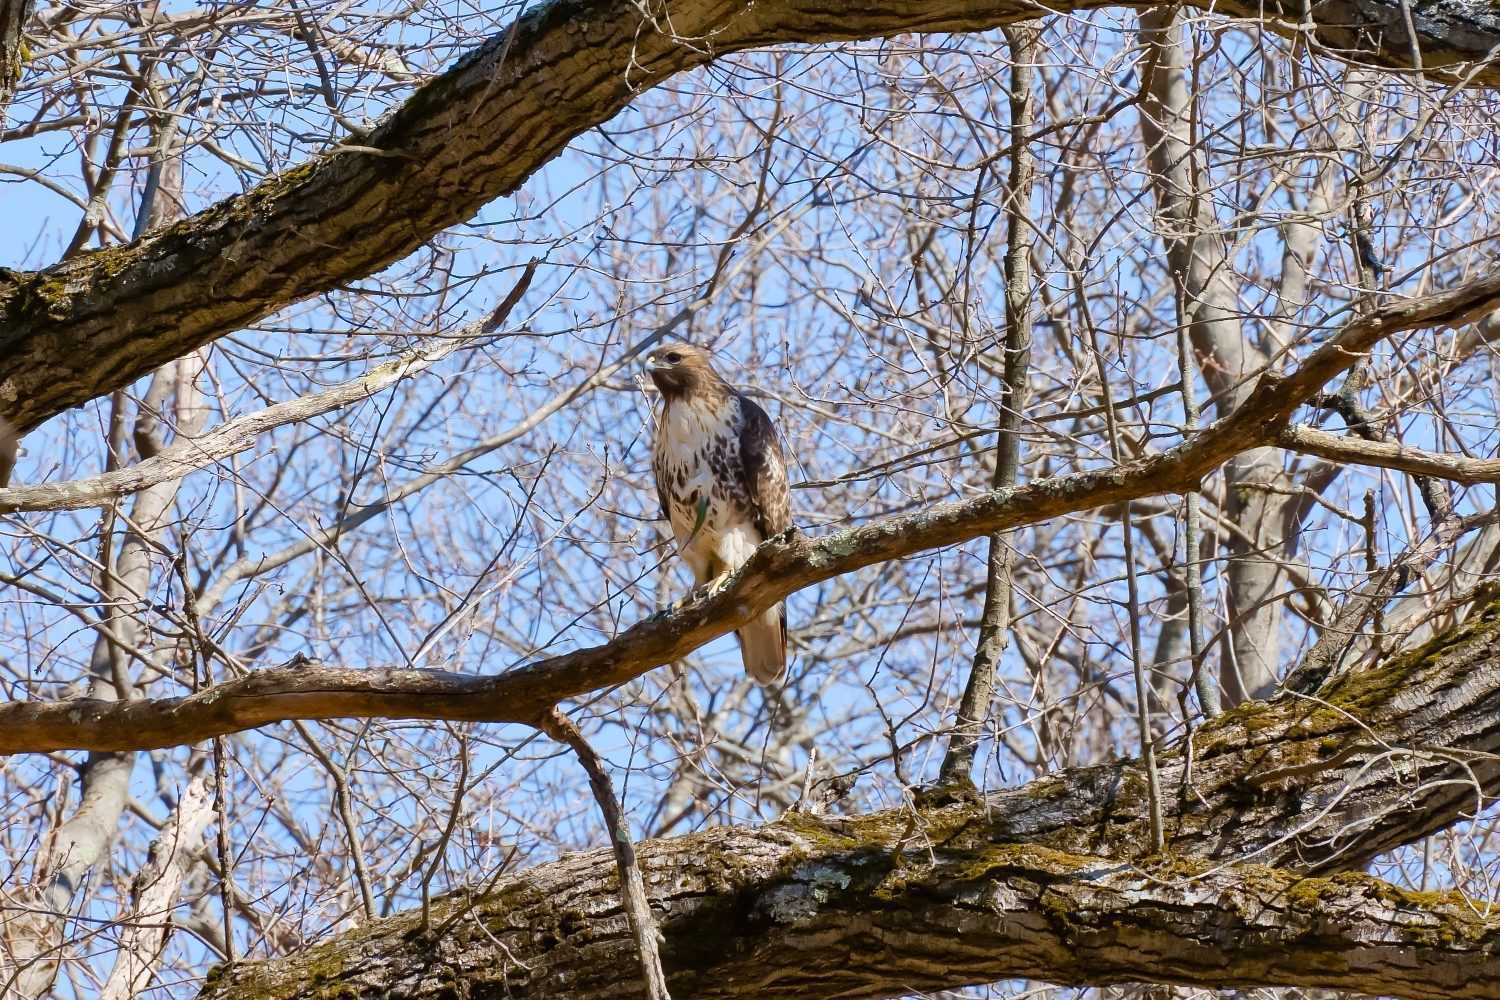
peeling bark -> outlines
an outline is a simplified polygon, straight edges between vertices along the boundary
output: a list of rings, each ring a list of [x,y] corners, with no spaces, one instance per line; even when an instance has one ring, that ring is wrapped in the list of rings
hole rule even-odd
[[[35,274],[0,270],[0,415],[24,432],[65,409],[124,386],[170,360],[302,299],[371,273],[415,251],[440,230],[472,217],[485,203],[511,193],[577,135],[613,117],[643,90],[727,53],[769,45],[862,39],[914,31],[979,31],[1035,17],[1037,10],[1021,0],[895,0],[829,9],[792,0],[679,0],[662,6],[650,22],[639,5],[618,0],[556,0],[529,12],[424,86],[369,135],[170,227],[155,230],[130,244],[86,254]],[[1357,58],[1398,68],[1410,64],[1403,0],[1328,0],[1306,12],[1302,3],[1263,4],[1231,0],[1212,9],[1290,36],[1310,23],[1319,38]],[[1485,62],[1500,41],[1500,8],[1446,0],[1414,12],[1425,71],[1483,63],[1468,79],[1483,86],[1500,84],[1500,67]],[[1086,9],[1104,4],[1084,0],[1058,9]]]

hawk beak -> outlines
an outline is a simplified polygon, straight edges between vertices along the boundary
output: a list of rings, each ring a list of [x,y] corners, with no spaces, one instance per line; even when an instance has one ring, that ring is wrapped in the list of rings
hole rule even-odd
[[[649,354],[645,360],[645,366],[648,371],[663,370],[670,367],[665,361],[659,360],[655,354]]]

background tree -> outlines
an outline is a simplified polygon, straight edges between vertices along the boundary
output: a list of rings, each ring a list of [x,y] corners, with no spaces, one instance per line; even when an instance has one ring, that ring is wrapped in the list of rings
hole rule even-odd
[[[1500,996],[1492,886],[1498,668],[1488,581],[1496,553],[1492,338],[1500,329],[1496,248],[1498,16],[1463,4],[1243,8],[1040,10],[1011,3],[887,3],[828,14],[794,3],[641,5],[575,0],[531,9],[373,3],[177,9],[165,4],[0,5],[0,66],[22,65],[1,136],[0,409],[21,451],[0,457],[0,646],[6,826],[0,985],[17,997],[208,994],[619,995],[641,976],[608,853],[569,854],[607,840],[587,784],[612,785],[636,837],[673,996],[904,995],[974,986],[979,996],[1135,982],[1346,989],[1409,996]],[[683,590],[650,487],[642,354],[667,333],[712,345],[784,428],[800,534],[770,544],[728,594],[659,616]],[[784,688],[755,689],[722,635],[789,595],[795,664]]]

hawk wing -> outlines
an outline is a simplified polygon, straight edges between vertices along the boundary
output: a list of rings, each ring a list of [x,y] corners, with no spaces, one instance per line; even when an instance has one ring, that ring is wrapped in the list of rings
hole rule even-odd
[[[789,484],[783,452],[773,423],[761,407],[745,396],[737,395],[741,415],[739,442],[744,495],[755,530],[763,541],[791,527]],[[746,672],[762,685],[777,683],[787,670],[787,620],[785,603],[779,603],[738,631]]]
[[[745,480],[744,487],[756,528],[764,540],[791,527],[789,484],[784,456],[775,427],[768,415],[756,402],[740,394],[738,398],[742,416],[740,435],[741,463]]]

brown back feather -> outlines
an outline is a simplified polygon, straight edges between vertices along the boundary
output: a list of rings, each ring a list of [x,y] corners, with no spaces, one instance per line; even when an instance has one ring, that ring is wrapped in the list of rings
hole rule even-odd
[[[740,449],[747,494],[751,500],[757,528],[764,539],[791,528],[790,500],[785,458],[774,424],[764,410],[756,402],[741,394],[736,394],[743,418],[740,437]]]

